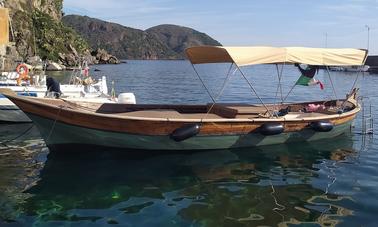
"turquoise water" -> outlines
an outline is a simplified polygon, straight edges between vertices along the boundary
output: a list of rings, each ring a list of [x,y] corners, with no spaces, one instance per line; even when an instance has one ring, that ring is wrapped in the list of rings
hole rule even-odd
[[[188,226],[353,226],[376,226],[378,210],[378,166],[377,143],[374,138],[361,136],[361,114],[351,132],[338,138],[311,143],[303,143],[234,150],[224,150],[179,154],[138,154],[125,151],[103,151],[83,152],[77,149],[59,153],[50,153],[39,136],[36,128],[29,125],[0,125],[0,226]],[[211,101],[187,62],[183,61],[130,61],[126,64],[114,66],[96,66],[100,71],[93,76],[107,75],[109,82],[114,79],[116,92],[131,91],[135,93],[139,103],[202,103]],[[274,66],[246,68],[246,72],[264,101],[275,101],[277,76]],[[232,77],[219,100],[223,102],[252,102],[256,100],[237,72]],[[327,99],[332,98],[334,94],[327,74],[322,70],[317,77],[325,83],[326,88],[323,92],[317,87],[296,87],[288,101]],[[197,69],[205,74],[205,81],[215,97],[221,89],[227,67],[215,65],[209,70],[201,66]],[[377,75],[362,75],[359,85],[362,89],[362,95],[368,97],[375,113],[377,100],[376,85],[378,81]],[[340,72],[331,72],[338,97],[343,97],[351,87],[356,74]],[[283,96],[288,92],[299,75],[295,69],[288,66],[284,70]]]

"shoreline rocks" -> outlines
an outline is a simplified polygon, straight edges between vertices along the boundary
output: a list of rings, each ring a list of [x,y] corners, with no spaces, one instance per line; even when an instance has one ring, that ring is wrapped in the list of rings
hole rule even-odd
[[[121,63],[119,59],[118,61],[118,58],[108,53],[106,50],[102,49],[98,49],[96,50],[91,52],[91,54],[94,58],[95,56],[95,62],[92,63],[96,64],[119,64]]]

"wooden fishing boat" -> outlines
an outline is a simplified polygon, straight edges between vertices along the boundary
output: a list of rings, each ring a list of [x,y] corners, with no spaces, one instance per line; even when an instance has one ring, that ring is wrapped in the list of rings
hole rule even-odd
[[[132,105],[128,104],[106,103],[102,104],[79,102],[73,102],[57,99],[45,99],[18,96],[7,90],[0,91],[27,114],[38,127],[47,145],[52,149],[59,149],[68,145],[91,145],[108,147],[150,150],[193,150],[234,148],[267,145],[303,141],[313,141],[328,138],[332,138],[342,134],[349,130],[353,120],[360,109],[357,99],[357,93],[358,89],[354,88],[345,99],[297,103],[253,104],[222,104],[213,99],[214,103],[202,105],[154,105],[140,104]],[[230,48],[224,47],[210,47],[206,46],[190,48],[186,50],[187,55],[192,64],[219,63],[227,62],[237,67],[246,65],[261,64],[284,64],[302,63],[321,66],[363,65],[367,54],[366,50],[348,49],[281,48],[261,47]],[[310,111],[306,110],[311,106],[323,107]]]

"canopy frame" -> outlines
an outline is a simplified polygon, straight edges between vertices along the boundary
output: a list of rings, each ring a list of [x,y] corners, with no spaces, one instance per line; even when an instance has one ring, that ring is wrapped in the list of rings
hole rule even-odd
[[[326,66],[333,90],[334,94],[337,99],[337,94],[332,79],[329,74],[329,66],[363,66],[367,58],[368,51],[363,49],[357,49],[345,48],[341,49],[319,48],[291,47],[231,47],[209,46],[188,47],[185,51],[187,56],[194,70],[213,102],[212,108],[223,92],[229,78],[231,69],[234,64],[253,92],[272,118],[274,115],[268,108],[263,101],[252,84],[247,78],[241,69],[242,66],[262,64],[275,64],[277,69],[278,83],[276,94],[276,99],[280,91],[281,99],[281,103],[285,102],[287,98],[296,86],[296,84],[290,89],[287,95],[283,99],[282,83],[281,85],[284,66],[288,64],[305,64],[319,66]],[[212,63],[232,63],[219,95],[214,99],[195,67],[198,64],[209,64]],[[357,77],[351,89],[353,89],[359,76],[357,73]],[[283,64],[280,71],[277,64]]]

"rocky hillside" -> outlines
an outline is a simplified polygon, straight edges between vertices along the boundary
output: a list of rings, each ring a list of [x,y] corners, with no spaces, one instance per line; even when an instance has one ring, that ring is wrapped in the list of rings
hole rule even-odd
[[[121,25],[100,20],[84,16],[70,15],[61,18],[64,24],[71,27],[84,37],[92,48],[102,48],[122,59],[180,59],[184,58],[183,50],[188,47],[202,45],[221,45],[220,43],[205,34],[189,28],[173,25],[161,25],[148,29],[145,31],[127,27]]]
[[[87,60],[91,63],[95,63],[101,61],[91,55],[91,50],[87,42],[71,28],[67,27],[61,22],[62,14],[62,8],[63,0],[4,0],[5,7],[9,8],[12,25],[13,33],[10,38],[11,43],[8,48],[5,58],[5,68],[9,70],[14,69],[18,62],[26,62],[34,65],[38,59],[44,59],[62,64],[68,66],[73,66],[78,64],[83,58]],[[102,59],[112,59],[112,62],[119,62],[108,56],[101,51]]]
[[[69,15],[62,18],[64,24],[71,27],[87,40],[92,49],[96,49],[101,48],[120,58],[129,59],[148,59],[171,58],[175,58],[175,53],[171,51],[168,47],[160,42],[152,35],[144,31],[119,25],[120,24],[111,23],[85,16]]]
[[[217,46],[221,46],[221,44],[206,34],[195,30],[190,28],[175,25],[171,25],[165,24],[167,25],[161,25],[150,28],[145,31],[152,34],[161,42],[168,46],[172,50],[177,53],[180,57],[184,57],[184,50],[189,47],[196,46],[206,45]]]
[[[59,54],[71,54],[75,52],[79,54],[83,54],[88,49],[88,45],[85,40],[81,38],[75,31],[63,25],[60,20],[62,13],[62,0],[5,0],[5,7],[9,8],[12,21],[13,35],[11,36],[11,40],[14,44],[15,51],[12,50],[9,57],[17,58],[21,61],[26,61],[28,57],[38,55],[43,59],[47,59],[55,61],[59,61]]]

